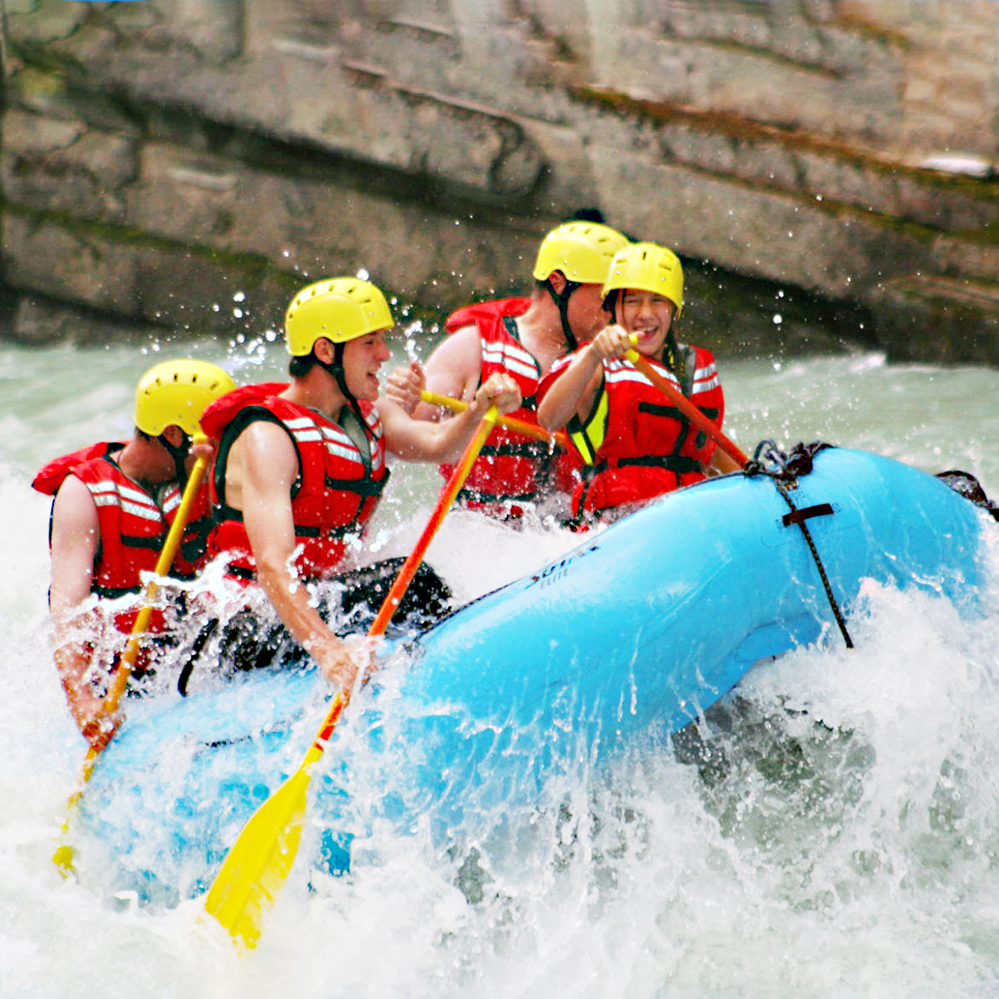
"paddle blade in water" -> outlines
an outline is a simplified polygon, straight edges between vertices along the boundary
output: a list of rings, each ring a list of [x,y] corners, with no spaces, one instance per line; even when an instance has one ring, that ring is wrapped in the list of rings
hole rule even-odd
[[[73,809],[82,795],[82,782],[81,785],[68,800],[67,807],[67,814],[62,826],[60,836],[60,844],[51,858],[58,867],[65,878],[77,873],[74,866],[75,849],[68,841],[70,826],[70,816]],[[92,756],[88,754],[84,770],[84,781],[88,777],[92,766]]]
[[[206,908],[234,937],[248,948],[254,948],[261,933],[264,914],[288,878],[299,847],[310,778],[307,762],[276,793],[266,800],[248,822],[230,851],[206,899]]]
[[[57,848],[53,855],[52,860],[60,869],[63,875],[67,877],[75,873],[73,862],[74,858],[74,850],[71,845],[64,843]]]
[[[257,811],[244,828],[229,854],[206,899],[206,910],[248,948],[254,948],[260,935],[263,913],[287,880],[299,846],[307,802],[306,795],[312,766],[319,760],[346,703],[346,697],[337,694],[322,727],[299,770],[270,798]],[[369,631],[370,636],[381,635],[410,583],[434,534],[468,475],[498,416],[496,403],[490,406],[445,486],[432,515],[417,544],[401,568]]]

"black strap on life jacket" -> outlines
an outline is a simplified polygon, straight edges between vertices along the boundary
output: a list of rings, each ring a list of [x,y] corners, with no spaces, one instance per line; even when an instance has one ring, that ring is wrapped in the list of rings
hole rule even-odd
[[[473,503],[484,503],[501,504],[507,502],[515,502],[526,503],[538,501],[538,493],[533,491],[529,493],[515,494],[509,492],[493,493],[474,487],[465,487],[458,494],[458,500]]]
[[[372,497],[377,497],[381,495],[391,474],[387,472],[382,478],[376,481],[369,478],[359,479],[334,479],[328,475],[324,475],[324,481],[327,488],[352,493],[360,497],[362,501]]]
[[[180,545],[180,552],[183,558],[189,563],[197,562],[206,553],[208,537],[214,527],[214,519],[210,513],[195,520],[189,521],[185,528]]]
[[[103,599],[117,599],[127,594],[134,594],[140,592],[141,586],[125,587],[108,587],[95,584],[91,586],[90,592]]]
[[[688,473],[700,471],[701,467],[700,463],[695,459],[685,456],[673,454],[626,457],[617,459],[613,467],[627,467],[631,466],[664,468],[678,475]],[[608,461],[604,459],[595,464],[584,466],[581,473],[588,482],[598,474],[607,470],[612,467]]]
[[[152,550],[158,552],[162,549],[167,533],[165,531],[156,536],[138,536],[120,535],[120,542],[125,547]]]
[[[743,471],[746,476],[763,475],[770,477],[791,511],[781,519],[785,527],[798,526],[808,546],[819,573],[828,600],[838,626],[847,648],[854,646],[806,521],[815,517],[832,515],[835,509],[828,503],[817,504],[798,510],[790,495],[797,486],[797,478],[811,472],[815,454],[834,445],[816,442],[806,445],[800,442],[788,455],[779,450],[773,441],[765,440],[758,445],[751,460],[747,463]]]

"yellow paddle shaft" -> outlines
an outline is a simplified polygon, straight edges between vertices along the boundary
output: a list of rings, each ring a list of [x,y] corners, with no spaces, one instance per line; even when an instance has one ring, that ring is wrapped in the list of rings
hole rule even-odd
[[[140,651],[142,638],[148,627],[153,611],[153,604],[158,588],[155,577],[165,576],[171,567],[179,547],[209,461],[208,456],[201,456],[196,461],[184,490],[181,501],[154,569],[154,577],[149,580],[143,595],[143,605],[138,614],[130,634],[129,641],[120,659],[119,667],[114,676],[108,693],[102,704],[103,710],[110,715],[116,710]],[[207,444],[207,437],[199,434],[194,439],[193,444]]]
[[[569,447],[568,439],[565,433],[561,431],[551,433],[534,423],[514,417],[506,416],[499,416],[496,422],[500,425],[508,429],[538,440],[550,443],[554,441],[556,445],[565,450]],[[460,412],[468,409],[469,403],[447,396],[424,390],[421,393],[421,399],[428,404],[441,406],[455,412]]]

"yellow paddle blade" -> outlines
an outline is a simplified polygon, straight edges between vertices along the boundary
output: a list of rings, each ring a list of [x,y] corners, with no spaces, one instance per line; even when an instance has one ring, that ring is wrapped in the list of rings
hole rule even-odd
[[[60,869],[64,877],[68,877],[76,872],[73,863],[75,853],[73,847],[67,843],[63,843],[57,849],[53,855],[52,860]]]
[[[83,789],[82,783],[69,799],[67,803],[67,813],[62,826],[59,837],[60,843],[53,855],[51,860],[59,867],[63,877],[76,876],[76,871],[74,865],[75,849],[68,841],[70,826],[70,817],[75,806],[82,795]],[[91,759],[89,755],[86,764],[90,764]],[[88,777],[90,771],[85,771]]]
[[[299,847],[310,779],[311,760],[307,758],[302,767],[274,794],[264,802],[251,818],[232,847],[206,899],[206,908],[234,937],[248,948],[254,948],[261,933],[263,916],[288,878]]]

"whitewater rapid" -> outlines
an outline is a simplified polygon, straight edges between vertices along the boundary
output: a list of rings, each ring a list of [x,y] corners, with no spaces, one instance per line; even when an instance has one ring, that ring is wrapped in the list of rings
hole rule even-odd
[[[193,901],[166,909],[62,879],[49,857],[85,748],[71,723],[49,655],[46,611],[48,502],[27,485],[35,469],[54,454],[127,432],[131,390],[139,373],[160,357],[197,348],[167,344],[96,349],[0,347],[0,416],[5,444],[0,457],[0,621],[5,695],[0,706],[0,997],[237,997],[525,996],[814,999],[994,996],[999,990],[999,622],[994,614],[968,625],[945,601],[870,586],[851,652],[834,640],[754,669],[719,709],[673,744],[645,747],[562,792],[561,807],[510,816],[517,837],[493,847],[489,860],[437,857],[425,835],[380,837],[376,862],[357,866],[350,877],[293,886],[276,909],[256,953],[240,959]],[[824,358],[724,363],[729,432],[745,451],[764,437],[786,444],[818,439],[886,454],[931,471],[960,468],[977,475],[992,498],[999,496],[999,372],[888,365],[876,354]],[[538,566],[579,540],[546,523],[518,532],[466,513],[449,517],[429,559],[467,600]],[[432,470],[398,469],[372,537],[386,556],[414,541],[433,502],[436,479]],[[282,352],[264,341],[223,348],[203,344],[198,355],[228,366],[239,383],[281,377]],[[991,551],[988,569],[995,580],[999,554]]]

